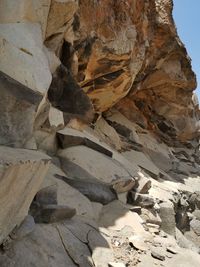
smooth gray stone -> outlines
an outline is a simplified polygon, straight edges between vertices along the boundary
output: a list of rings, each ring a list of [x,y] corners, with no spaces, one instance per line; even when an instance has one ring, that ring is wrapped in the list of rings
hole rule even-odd
[[[64,181],[70,185],[71,186],[75,188],[80,192],[87,197],[92,201],[101,203],[101,204],[105,205],[117,199],[117,195],[113,189],[108,185],[101,183],[84,180],[76,178],[72,179],[66,178],[68,177],[57,175],[56,173],[55,177],[60,179]]]
[[[9,146],[18,147],[26,147],[26,143],[32,139],[33,135],[33,126],[35,118],[36,110],[42,98],[41,94],[37,93],[25,86],[16,81],[0,71],[0,144]]]
[[[37,193],[35,197],[35,201],[39,203],[40,205],[57,204],[57,185],[55,185],[57,184],[53,185],[43,188],[39,191]]]
[[[39,213],[35,218],[36,223],[53,223],[58,222],[63,220],[72,218],[76,213],[76,210],[67,206],[55,205],[44,205],[44,206],[40,208],[40,212]]]

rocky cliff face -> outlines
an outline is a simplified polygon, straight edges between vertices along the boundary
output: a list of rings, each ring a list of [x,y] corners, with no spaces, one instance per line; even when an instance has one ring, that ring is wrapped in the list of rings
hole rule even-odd
[[[79,0],[1,0],[0,5],[0,149],[1,156],[0,189],[0,241],[1,247],[0,264],[5,267],[24,266],[97,266],[150,266],[159,265],[161,261],[164,266],[199,266],[200,205],[199,152],[199,104],[194,92],[196,80],[187,51],[178,36],[172,15],[173,4],[171,0]]]

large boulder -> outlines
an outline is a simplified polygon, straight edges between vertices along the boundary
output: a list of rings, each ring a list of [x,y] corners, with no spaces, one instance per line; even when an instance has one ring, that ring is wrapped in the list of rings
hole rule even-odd
[[[57,167],[53,164],[51,164],[48,172],[41,186],[41,190],[42,189],[48,188],[52,186],[56,186],[57,190],[57,201],[58,205],[66,205],[76,210],[76,214],[81,216],[85,216],[92,219],[94,218],[94,213],[92,204],[89,199],[82,194],[77,190],[62,180],[55,177],[57,176],[54,175],[58,175],[65,176],[65,173],[61,172],[63,171]]]
[[[28,0],[12,0],[8,1],[6,0],[2,0],[0,4],[0,23],[15,23],[27,21],[32,22],[37,22],[37,17],[35,11],[33,7],[33,2],[37,2],[37,0],[36,1]]]
[[[2,0],[0,4],[0,23],[10,23],[29,22],[33,23],[38,22],[40,22],[43,34],[44,36],[46,32],[46,30],[48,13],[49,13],[50,4],[51,0],[12,0],[8,1],[6,0]]]
[[[55,266],[62,267],[74,267],[78,266],[83,267],[95,267],[93,266],[102,267],[107,266],[108,262],[113,261],[113,253],[105,235],[93,227],[77,218],[70,220],[66,220],[61,223],[52,225],[48,224],[36,224],[35,230],[29,234],[29,236],[13,242],[12,249],[0,254],[0,266],[5,267],[23,267],[33,266],[44,267],[48,266],[55,267]]]
[[[51,82],[51,72],[50,72],[48,60],[43,50],[42,31],[39,23],[32,23],[25,22],[21,23],[14,23],[0,24],[0,70],[5,73],[12,78],[26,86],[31,89],[43,95],[47,90]]]
[[[60,150],[58,154],[61,159],[63,166],[65,163],[65,161],[69,161],[69,160],[73,163],[77,164],[79,166],[92,176],[101,181],[109,184],[110,183],[118,180],[119,179],[127,178],[131,178],[130,174],[120,163],[113,159],[103,154],[85,146],[74,146],[76,147],[71,147],[61,150]],[[86,178],[84,177],[78,177],[81,178]]]
[[[21,149],[15,149],[3,146],[0,146],[0,160],[1,164],[0,169],[0,198],[1,202],[0,211],[0,244],[7,237],[12,230],[22,222],[24,218],[28,213],[29,207],[42,182],[45,175],[49,167],[50,159],[49,157],[39,152],[29,150]]]
[[[61,239],[59,235],[58,231],[54,226],[50,225],[42,225],[37,224],[35,230],[30,234],[28,238],[24,238],[23,240],[16,241],[13,245],[12,253],[9,251],[3,255],[0,256],[0,265],[3,267],[7,267],[38,266],[43,267],[50,266],[56,266],[63,267],[67,266],[71,267],[75,267],[76,265],[70,257],[66,252]]]
[[[4,73],[0,72],[0,144],[5,145],[19,147],[25,147],[32,137],[33,127],[37,107],[42,99],[42,96],[31,90],[25,86],[11,78]]]

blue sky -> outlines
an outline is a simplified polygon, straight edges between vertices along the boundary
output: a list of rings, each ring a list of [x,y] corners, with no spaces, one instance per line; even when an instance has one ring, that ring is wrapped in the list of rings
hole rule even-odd
[[[197,80],[198,84],[196,92],[198,95],[199,101],[200,99],[200,0],[173,0],[174,4],[174,8],[173,15],[177,28],[178,33],[180,38],[185,45],[189,55],[191,57],[192,61],[192,65],[193,69],[197,76]]]

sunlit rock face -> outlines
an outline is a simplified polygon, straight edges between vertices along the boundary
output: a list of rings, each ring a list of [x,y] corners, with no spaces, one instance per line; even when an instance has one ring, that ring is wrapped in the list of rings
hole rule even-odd
[[[144,3],[138,4],[137,1],[81,1],[74,25],[75,26],[75,40],[74,45],[78,60],[78,69],[77,80],[91,99],[96,110],[100,112],[107,110],[125,96],[129,92],[137,74],[141,68],[144,60],[147,43],[145,43],[145,33],[147,25],[147,20],[146,13],[148,8]]]
[[[45,176],[50,164],[50,158],[40,152],[22,149],[16,149],[4,146],[0,146],[1,155],[0,162],[1,160],[0,171],[1,175],[0,179],[1,187],[0,198],[2,202],[0,209],[0,244],[7,237],[14,228],[22,222],[24,218],[28,213],[29,207]]]
[[[51,73],[54,73],[60,63],[55,55],[70,72],[76,82],[89,97],[92,103],[96,113],[102,113],[115,106],[133,121],[139,121],[139,124],[158,133],[164,140],[173,139],[183,142],[198,137],[198,116],[192,96],[196,83],[195,76],[191,68],[190,59],[183,44],[178,37],[172,15],[173,4],[171,0],[165,1],[107,0],[103,1],[83,0],[57,1],[59,0],[27,1],[11,1],[12,4],[2,0],[0,25],[1,49],[0,55],[1,59],[0,70],[32,90],[44,95],[51,84]],[[46,46],[49,52],[47,56]]]
[[[103,1],[81,0],[78,5],[78,1],[52,1],[47,22],[46,39],[45,44],[56,53],[64,65],[68,67],[76,80],[90,98],[97,113],[103,112],[115,105],[130,118],[143,118],[140,122],[143,126],[159,133],[163,138],[168,139],[168,135],[184,142],[197,136],[198,132],[197,116],[194,111],[194,107],[192,99],[192,92],[196,86],[196,80],[185,48],[178,36],[172,16],[173,1],[138,1],[134,0],[120,1],[109,0]],[[129,102],[129,115],[125,111]]]
[[[85,266],[154,266],[155,260],[162,260],[164,266],[200,266],[199,246],[200,240],[200,179],[199,120],[200,116],[198,99],[194,92],[196,81],[186,49],[178,37],[172,15],[173,3],[169,0],[0,0],[0,263],[1,267],[41,266],[64,267]]]
[[[152,5],[148,18],[149,23],[147,40],[149,41],[149,46],[147,50],[144,62],[142,67],[137,75],[128,98],[129,99],[134,102],[137,107],[147,119],[150,127],[159,132],[164,139],[169,137],[185,141],[198,136],[198,116],[194,110],[194,103],[192,99],[192,92],[196,87],[196,79],[191,67],[190,59],[184,46],[177,35],[176,29],[171,15],[172,9],[172,5],[171,1],[155,1],[155,5]],[[152,19],[152,13],[155,18],[150,20],[150,15]]]

